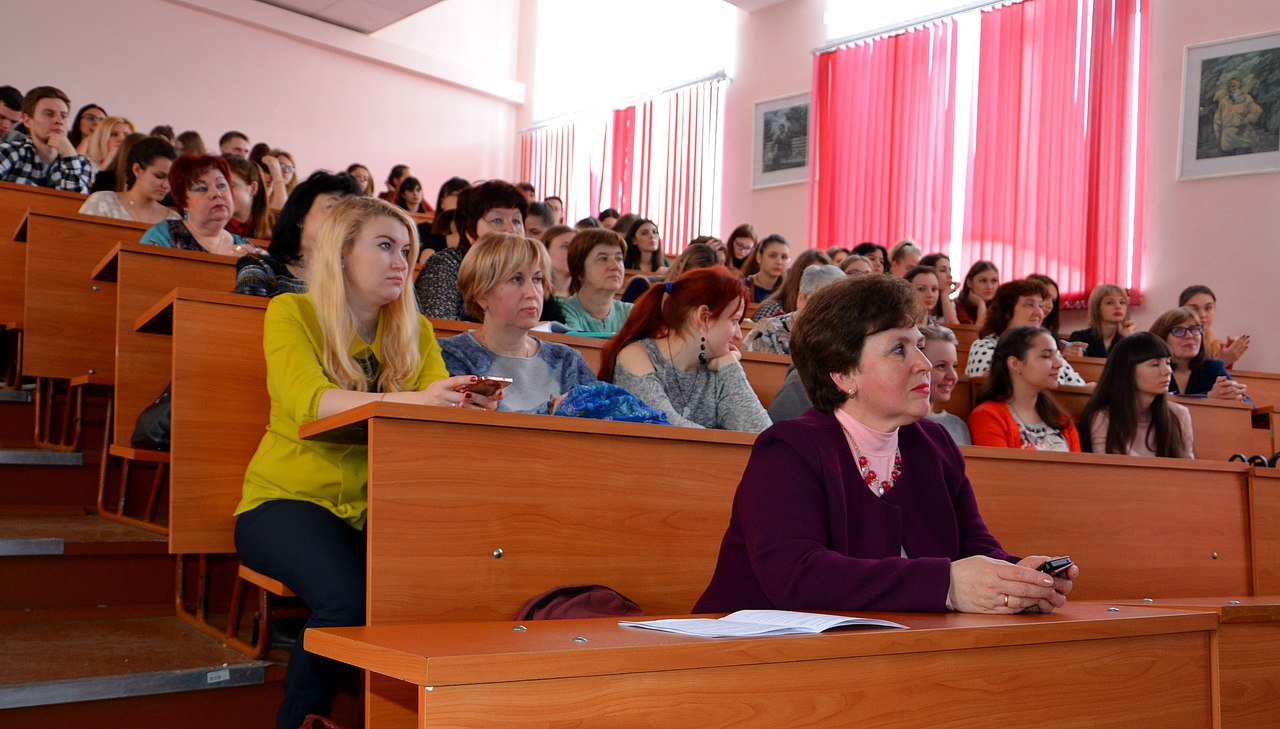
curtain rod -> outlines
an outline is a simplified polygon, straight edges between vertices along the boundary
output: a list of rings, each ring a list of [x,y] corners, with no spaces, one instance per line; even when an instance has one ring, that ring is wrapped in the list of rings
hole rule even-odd
[[[675,84],[658,90],[642,93],[600,106],[590,107],[563,114],[537,122],[531,126],[519,130],[520,134],[552,126],[557,126],[576,117],[589,113],[606,109],[616,109],[623,108],[692,86],[705,83],[730,80],[726,73],[723,69],[710,74]]]
[[[885,27],[837,39],[811,51],[816,56],[860,41],[878,37],[901,34],[913,28],[975,10],[985,10],[997,6],[1019,4],[1024,0],[981,0],[954,8]]]

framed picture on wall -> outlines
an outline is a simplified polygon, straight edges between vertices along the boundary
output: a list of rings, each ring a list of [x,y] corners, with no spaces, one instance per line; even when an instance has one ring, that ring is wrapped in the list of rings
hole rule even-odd
[[[1280,171],[1280,30],[1266,33],[1193,45],[1186,48],[1185,59],[1178,179],[1187,179]]]
[[[810,126],[809,117],[811,99],[808,92],[755,102],[753,144],[753,189],[808,181],[809,175]]]

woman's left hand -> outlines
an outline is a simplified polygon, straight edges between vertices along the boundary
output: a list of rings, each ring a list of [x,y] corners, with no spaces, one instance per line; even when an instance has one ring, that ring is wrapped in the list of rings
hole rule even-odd
[[[1061,598],[1061,602],[1055,606],[1060,607],[1065,604],[1067,596],[1073,588],[1073,580],[1080,574],[1080,568],[1073,563],[1063,575],[1054,577],[1054,590]],[[1036,555],[1023,558],[1018,565],[1037,569],[1051,558],[1043,555]],[[1044,605],[1040,605],[1041,610],[1047,612]]]
[[[721,355],[711,358],[707,363],[708,369],[713,372],[717,372],[723,367],[733,362],[741,362],[741,354],[735,346],[730,345],[729,351]]]

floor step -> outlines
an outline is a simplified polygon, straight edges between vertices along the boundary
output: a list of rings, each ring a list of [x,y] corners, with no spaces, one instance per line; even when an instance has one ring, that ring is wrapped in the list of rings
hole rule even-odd
[[[21,508],[30,511],[40,511],[40,507],[46,507],[45,511],[66,510],[73,507],[85,511],[94,512],[96,507],[99,478],[99,458],[96,453],[89,459],[83,454],[73,454],[49,451],[40,451],[58,459],[70,456],[86,459],[82,466],[17,464],[0,465],[0,513]]]
[[[175,617],[164,617],[0,626],[0,709],[8,709],[159,694],[208,690],[264,683],[268,663],[250,660],[190,627]]]
[[[16,389],[0,388],[0,403],[29,403],[33,402],[33,395],[32,391],[24,389]]]
[[[0,450],[0,466],[38,466],[77,467],[85,464],[84,453],[76,452],[58,451],[35,448],[5,448]]]
[[[0,583],[9,587],[0,591],[0,623],[8,616],[22,616],[34,611],[56,610],[89,611],[134,610],[141,606],[172,605],[175,563],[165,537],[93,515],[7,515],[0,515]]]

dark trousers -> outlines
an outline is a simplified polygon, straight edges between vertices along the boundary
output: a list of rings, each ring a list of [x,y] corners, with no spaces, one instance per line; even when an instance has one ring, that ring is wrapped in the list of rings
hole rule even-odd
[[[241,560],[250,568],[280,581],[294,591],[311,612],[305,628],[364,625],[365,621],[366,563],[365,531],[355,529],[323,507],[304,501],[274,500],[238,516],[234,537]],[[285,697],[277,717],[277,729],[297,729],[308,714],[329,715],[338,688],[359,673],[355,667],[307,652],[301,635],[293,648],[285,680]]]

